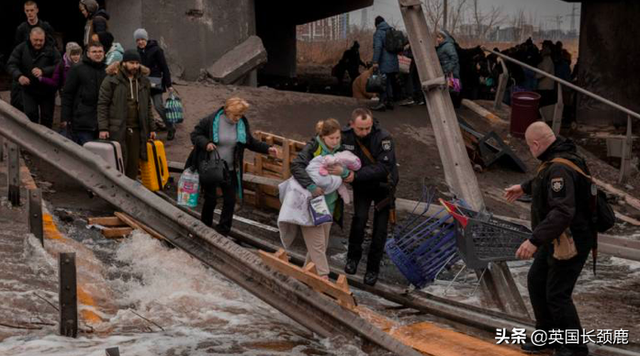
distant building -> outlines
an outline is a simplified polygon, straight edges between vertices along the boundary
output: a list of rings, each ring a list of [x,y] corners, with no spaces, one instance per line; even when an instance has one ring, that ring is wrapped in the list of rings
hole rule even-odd
[[[349,30],[349,14],[338,15],[302,25],[297,26],[297,34],[298,40],[311,42],[316,41],[342,40],[347,38]]]

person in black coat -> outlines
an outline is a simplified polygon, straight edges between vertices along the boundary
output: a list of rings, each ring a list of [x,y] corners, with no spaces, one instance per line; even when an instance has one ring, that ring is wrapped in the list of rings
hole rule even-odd
[[[89,44],[87,52],[81,63],[70,70],[62,95],[62,105],[61,126],[69,125],[75,142],[82,146],[87,142],[97,139],[98,135],[97,106],[101,84],[106,76],[104,58],[105,53],[102,44],[95,42]]]
[[[360,158],[362,165],[361,169],[346,178],[344,182],[352,182],[354,198],[354,212],[349,239],[347,259],[344,271],[348,274],[355,274],[363,252],[362,245],[370,207],[374,204],[374,215],[372,240],[369,252],[364,282],[369,285],[375,285],[377,281],[380,265],[384,252],[389,218],[394,201],[394,191],[399,179],[396,161],[394,144],[390,133],[381,127],[373,118],[372,113],[368,109],[358,108],[353,111],[349,125],[342,130],[342,146],[344,150],[350,151]]]
[[[201,215],[202,222],[210,228],[213,224],[213,215],[217,200],[216,191],[219,186],[223,194],[223,208],[216,231],[224,236],[228,235],[231,229],[236,198],[236,192],[242,200],[243,155],[245,149],[264,154],[277,155],[277,149],[257,140],[251,134],[248,121],[244,115],[250,105],[244,100],[237,97],[228,98],[224,107],[200,121],[191,134],[191,140],[194,146],[184,168],[198,169],[203,161],[207,159],[215,149],[227,165],[229,170],[229,181],[217,184],[203,185],[204,193],[204,203]]]
[[[36,27],[42,28],[51,42],[54,43],[53,39],[54,31],[52,27],[48,22],[40,20],[38,16],[39,10],[37,4],[33,1],[27,1],[24,5],[24,11],[28,21],[23,22],[16,30],[15,37],[14,48],[23,43],[29,40],[29,36],[32,29]],[[22,111],[23,111],[22,87],[16,80],[12,81],[11,96],[11,105]]]
[[[525,133],[526,141],[532,154],[542,162],[535,177],[520,185],[515,185],[506,189],[505,196],[511,203],[526,193],[532,196],[531,214],[532,232],[531,237],[522,243],[515,256],[523,260],[535,257],[528,274],[528,289],[536,320],[536,329],[548,332],[555,329],[563,331],[576,330],[582,334],[582,328],[577,311],[572,299],[572,292],[592,248],[596,246],[597,231],[592,223],[591,182],[571,166],[554,160],[559,159],[567,160],[588,175],[590,174],[585,159],[578,155],[576,146],[571,140],[555,136],[551,128],[544,122],[536,122],[529,126]],[[554,355],[561,356],[588,356],[588,349],[582,338],[578,337],[578,342],[540,345],[529,342],[521,345],[522,350],[530,353],[558,347]],[[558,257],[554,240],[559,239],[562,235],[566,235],[573,239],[576,252],[574,256]]]
[[[86,47],[92,41],[95,34],[108,31],[108,20],[110,19],[110,15],[103,9],[99,9],[99,3],[95,0],[80,0],[79,5],[79,9],[83,16],[87,19],[84,32],[83,43]]]
[[[55,89],[40,82],[39,78],[43,76],[51,77],[62,56],[53,45],[49,42],[43,29],[37,27],[31,30],[30,39],[17,46],[12,53],[7,65],[7,70],[14,80],[18,81],[23,90],[22,97],[25,113],[33,123],[40,123],[50,128],[52,127],[55,101]]]
[[[162,49],[155,40],[149,40],[148,32],[144,29],[139,29],[134,32],[134,38],[136,42],[138,52],[141,58],[141,64],[150,69],[149,77],[152,83],[152,99],[155,109],[162,119],[167,128],[167,140],[173,140],[175,136],[175,124],[167,122],[167,117],[165,111],[163,99],[163,93],[168,90],[171,94],[173,91],[172,82],[170,73],[164,53]]]

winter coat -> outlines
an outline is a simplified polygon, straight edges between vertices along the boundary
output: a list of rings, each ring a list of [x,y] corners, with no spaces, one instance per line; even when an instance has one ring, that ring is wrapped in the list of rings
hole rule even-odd
[[[445,40],[439,45],[436,48],[437,55],[444,74],[446,77],[452,73],[455,78],[460,78],[460,67],[458,53],[457,53],[454,41],[448,34],[444,33]]]
[[[120,43],[118,43],[114,42],[111,47],[108,51],[105,56],[105,64],[108,66],[115,62],[121,62],[123,58],[124,53],[124,49]]]
[[[380,72],[384,74],[393,73],[399,73],[399,62],[396,54],[392,54],[385,49],[384,46],[386,39],[386,32],[392,28],[384,21],[377,25],[373,38],[373,49],[374,51],[372,61],[373,64],[378,64]]]
[[[74,130],[94,131],[98,130],[97,112],[98,100],[102,83],[106,75],[104,62],[96,63],[85,56],[82,62],[70,70],[69,75],[62,94],[62,106],[61,121],[70,122],[71,126]]]
[[[128,99],[132,97],[138,101],[138,111],[140,135],[140,143],[141,147],[146,147],[146,143],[149,137],[150,132],[155,132],[156,128],[152,115],[152,105],[150,93],[150,84],[148,79],[141,70],[130,80],[121,67],[111,65],[108,67],[106,76],[101,85],[98,100],[98,127],[99,131],[109,131],[110,139],[120,142],[121,146],[125,146],[128,112]],[[140,149],[140,159],[147,161],[147,149]]]
[[[170,73],[163,50],[162,49],[155,40],[149,40],[146,47],[143,49],[137,48],[141,58],[141,64],[149,68],[151,72],[149,76],[151,77],[162,78],[163,88],[163,92],[166,91],[166,88],[171,87],[172,83]]]
[[[51,78],[42,76],[40,80],[42,83],[50,86],[56,89],[62,89],[66,82],[68,74],[71,68],[74,64],[71,60],[67,54],[64,54],[61,61],[57,65]]]
[[[202,119],[195,127],[191,134],[191,140],[194,146],[189,156],[185,165],[185,169],[188,168],[195,170],[199,167],[201,162],[207,159],[208,153],[205,147],[210,143],[218,144],[217,133],[213,134],[214,120],[219,120],[224,108],[221,108],[214,113]],[[237,125],[244,125],[244,133],[239,133],[237,142],[234,151],[234,168],[238,182],[238,193],[241,199],[243,190],[242,186],[244,150],[248,149],[252,151],[264,154],[268,154],[270,146],[266,143],[257,140],[252,136],[247,118],[243,116],[240,120]]]
[[[291,173],[294,179],[298,182],[301,187],[306,188],[309,192],[313,192],[317,186],[308,173],[306,169],[311,161],[317,156],[329,154],[326,147],[321,146],[319,137],[314,137],[303,147],[296,157],[291,163],[290,168]],[[331,210],[331,204],[336,204],[333,208],[333,219],[338,225],[342,227],[343,222],[344,202],[337,192],[333,192],[330,194],[325,195],[325,199]],[[342,150],[342,147],[333,150],[334,153]],[[345,179],[348,174],[348,170],[345,170]]]
[[[47,22],[39,19],[37,24],[32,26],[26,21],[19,25],[16,30],[14,46],[15,47],[24,42],[29,40],[31,30],[35,27],[39,27],[44,30],[48,39],[50,43],[54,43],[54,30],[52,26]]]
[[[30,41],[26,41],[17,46],[13,51],[7,64],[7,70],[12,77],[16,82],[22,75],[30,79],[30,85],[21,87],[28,93],[35,95],[53,94],[55,89],[41,82],[32,74],[32,70],[37,67],[41,69],[44,77],[51,77],[55,69],[56,65],[60,62],[61,58],[60,54],[56,48],[47,40],[44,46],[40,51],[36,51],[31,44]]]
[[[380,127],[379,123],[375,120],[370,134],[364,138],[358,138],[352,128],[348,126],[342,129],[342,148],[353,153],[361,160],[362,166],[354,175],[353,187],[364,190],[376,190],[382,188],[388,188],[389,184],[396,186],[399,180],[398,168],[396,163],[395,148],[391,135],[388,131]],[[366,157],[357,140],[361,142],[363,146],[367,148],[376,162],[372,162]]]
[[[543,55],[542,60],[537,68],[551,75],[555,75],[555,67],[549,50],[543,50],[542,55]],[[536,78],[538,79],[538,90],[554,90],[555,86],[555,83],[552,79],[540,74],[536,74]]]
[[[592,224],[592,213],[590,209],[590,182],[578,172],[560,163],[548,164],[532,179],[522,184],[523,191],[532,196],[531,217],[533,232],[530,241],[537,246],[548,244],[561,235],[566,229],[570,230],[576,244],[591,248],[596,242],[596,231]],[[586,174],[590,174],[589,170],[584,159],[578,155],[575,144],[569,139],[560,137],[538,158],[543,164],[557,158],[567,159],[582,169]]]
[[[85,27],[84,38],[84,42],[85,47],[90,43],[93,35],[94,34],[108,31],[108,20],[110,19],[110,15],[103,9],[99,9],[95,14],[91,14],[87,20]]]

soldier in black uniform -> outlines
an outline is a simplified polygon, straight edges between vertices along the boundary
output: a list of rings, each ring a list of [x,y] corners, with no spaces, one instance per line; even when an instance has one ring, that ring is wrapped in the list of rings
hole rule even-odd
[[[550,127],[542,122],[536,122],[527,129],[525,136],[531,153],[541,161],[537,175],[532,179],[520,185],[516,185],[506,189],[505,196],[510,203],[524,194],[531,194],[533,199],[531,210],[533,236],[521,245],[516,254],[519,259],[528,259],[536,255],[528,275],[528,289],[536,320],[536,329],[548,332],[553,329],[580,331],[577,344],[564,342],[561,346],[557,344],[537,346],[530,342],[525,343],[521,348],[526,352],[535,353],[558,346],[554,355],[559,356],[588,356],[588,347],[583,343],[581,324],[572,299],[572,292],[583,267],[596,240],[596,230],[592,223],[593,209],[590,200],[591,182],[569,165],[552,160],[563,159],[568,160],[588,175],[588,168],[583,158],[578,155],[575,144],[570,140],[560,137],[556,137]],[[564,233],[573,238],[577,255],[568,259],[558,259],[555,253],[560,251],[553,242]]]
[[[368,109],[359,108],[353,111],[349,125],[342,130],[342,141],[344,150],[349,150],[359,157],[362,163],[362,168],[349,176],[345,181],[352,182],[354,197],[354,212],[349,239],[347,262],[344,271],[349,274],[355,274],[362,255],[362,245],[364,238],[364,231],[368,219],[370,205],[374,202],[374,215],[372,240],[369,252],[366,272],[364,282],[369,285],[375,285],[378,277],[380,262],[383,256],[389,218],[391,209],[394,203],[394,193],[398,180],[398,173],[393,142],[389,132],[381,128]]]

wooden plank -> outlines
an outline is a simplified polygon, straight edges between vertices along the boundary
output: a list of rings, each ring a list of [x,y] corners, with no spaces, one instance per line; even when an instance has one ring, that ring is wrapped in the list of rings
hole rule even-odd
[[[437,356],[522,356],[526,354],[518,350],[506,346],[502,346],[451,330],[442,328],[428,322],[424,322],[392,329],[390,334],[402,342],[428,355]]]
[[[115,217],[92,217],[88,218],[88,224],[91,225],[100,225],[106,227],[122,227],[127,225],[125,222],[118,218],[119,217],[113,216]]]
[[[104,237],[109,238],[119,238],[124,237],[130,234],[133,230],[132,228],[128,227],[118,227],[114,228],[106,228],[102,230],[102,233]]]
[[[283,177],[284,179],[288,179],[291,175],[290,169],[290,165],[291,161],[290,162],[291,150],[291,144],[290,140],[286,139],[283,146],[282,156],[283,164]]]
[[[145,232],[151,236],[157,239],[162,240],[166,240],[160,233],[146,225],[136,220],[130,216],[124,213],[118,212],[113,213],[121,220],[131,227],[131,228],[140,230]]]
[[[284,250],[280,249],[275,255],[261,250],[258,253],[264,263],[276,270],[284,274],[299,280],[313,289],[323,293],[337,300],[340,305],[350,310],[355,311],[356,303],[351,291],[345,291],[343,287],[336,286],[335,283],[328,281],[320,277],[316,274],[312,274],[297,266],[293,265],[282,259],[282,254]]]

